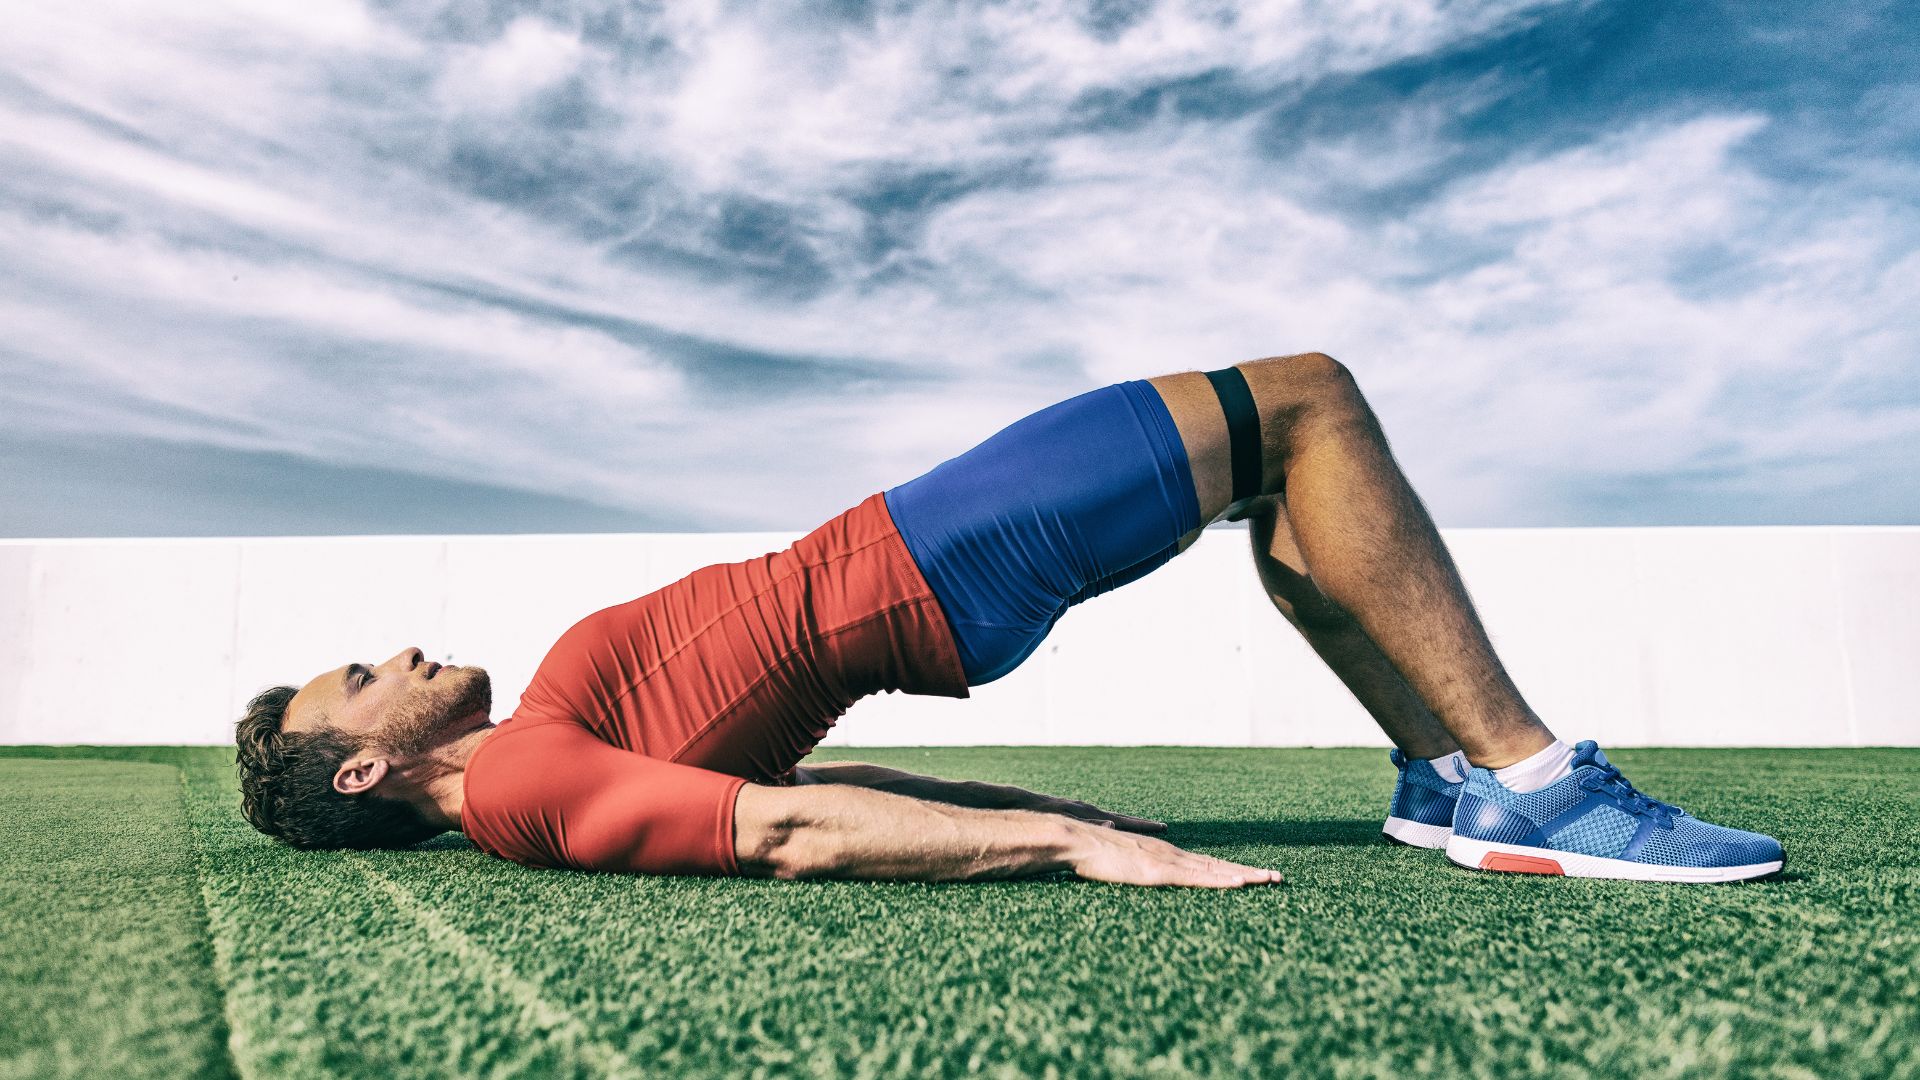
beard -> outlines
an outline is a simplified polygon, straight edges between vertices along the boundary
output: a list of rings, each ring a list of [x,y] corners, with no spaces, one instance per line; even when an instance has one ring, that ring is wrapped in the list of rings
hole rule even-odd
[[[443,669],[419,691],[402,704],[393,708],[379,729],[367,737],[367,744],[403,761],[424,759],[458,723],[469,720],[477,711],[485,721],[491,711],[491,680],[485,669],[474,665]]]

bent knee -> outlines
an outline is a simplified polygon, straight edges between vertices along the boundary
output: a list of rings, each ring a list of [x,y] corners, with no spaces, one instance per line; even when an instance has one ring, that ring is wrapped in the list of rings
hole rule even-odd
[[[1248,367],[1258,366],[1263,372],[1304,386],[1321,385],[1333,385],[1343,388],[1355,385],[1356,380],[1348,367],[1326,353],[1314,351],[1295,354],[1267,357],[1249,362]]]
[[[1264,422],[1288,433],[1319,416],[1346,415],[1367,411],[1365,400],[1350,369],[1322,351],[1256,360],[1239,366],[1247,377]],[[1283,454],[1290,448],[1290,439],[1270,448]]]

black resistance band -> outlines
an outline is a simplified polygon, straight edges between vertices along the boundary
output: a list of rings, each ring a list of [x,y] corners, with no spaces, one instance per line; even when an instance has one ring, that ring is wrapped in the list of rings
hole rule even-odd
[[[1253,397],[1243,374],[1234,367],[1204,373],[1212,385],[1224,411],[1229,431],[1233,502],[1261,495],[1262,459],[1260,423]]]

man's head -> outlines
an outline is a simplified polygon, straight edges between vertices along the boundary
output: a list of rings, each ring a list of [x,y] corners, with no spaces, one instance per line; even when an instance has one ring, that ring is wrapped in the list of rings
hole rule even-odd
[[[387,848],[411,846],[442,831],[415,806],[434,770],[432,752],[458,737],[490,723],[491,687],[487,671],[474,665],[447,667],[425,662],[419,648],[407,648],[376,667],[352,663],[321,674],[301,687],[277,686],[255,695],[236,729],[243,812],[255,828],[299,848]]]

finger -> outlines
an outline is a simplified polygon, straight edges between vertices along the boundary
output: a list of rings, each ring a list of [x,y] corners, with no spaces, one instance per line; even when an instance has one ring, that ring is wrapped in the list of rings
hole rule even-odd
[[[1049,811],[1092,821],[1104,819],[1113,820],[1120,829],[1133,832],[1163,832],[1167,827],[1165,823],[1101,809],[1093,804],[1069,800],[1058,800],[1048,807]]]
[[[1219,888],[1237,888],[1249,885],[1277,883],[1272,872],[1257,869],[1241,870],[1228,868],[1232,865],[1205,857],[1191,861],[1178,860],[1178,866],[1170,868],[1169,883],[1198,887]]]
[[[1098,825],[1109,828],[1115,828],[1115,821],[1102,819],[1097,822]]]
[[[1196,879],[1190,883],[1202,887],[1228,889],[1242,887],[1248,883],[1241,877],[1237,875],[1210,874]]]
[[[1262,882],[1283,880],[1279,872],[1268,868],[1249,866],[1238,864],[1232,864],[1234,872],[1246,877],[1253,881]]]
[[[1225,888],[1284,883],[1284,876],[1278,871],[1265,868],[1248,866],[1167,845],[1169,849],[1165,857],[1163,883],[1202,887]]]
[[[1183,852],[1183,857],[1174,860],[1176,876],[1186,883],[1214,887],[1237,887],[1244,883],[1244,875],[1232,869],[1228,865],[1210,857]]]
[[[1143,827],[1154,827],[1165,828],[1165,823],[1128,814],[1104,810],[1094,806],[1088,805],[1086,807],[1090,812],[1115,819],[1126,827],[1133,827],[1137,829]]]
[[[1205,858],[1220,872],[1238,877],[1249,884],[1275,884],[1284,882],[1284,878],[1279,871],[1237,863],[1206,856]]]
[[[1265,884],[1279,884],[1282,875],[1277,871],[1264,871],[1258,867],[1237,867],[1231,871],[1225,871],[1226,877],[1243,886],[1265,886]]]
[[[1276,882],[1281,879],[1279,872],[1266,868],[1247,866],[1236,864],[1228,864],[1231,868],[1227,872],[1251,884]]]

